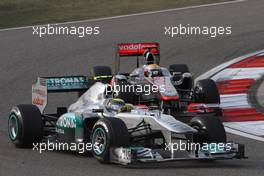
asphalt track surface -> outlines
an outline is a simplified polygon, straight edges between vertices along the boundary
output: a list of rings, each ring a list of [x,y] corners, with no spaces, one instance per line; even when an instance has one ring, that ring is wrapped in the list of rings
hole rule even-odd
[[[249,160],[239,160],[219,161],[211,163],[189,162],[178,162],[159,165],[147,165],[134,168],[125,168],[115,165],[102,165],[92,158],[59,152],[47,152],[40,154],[29,149],[16,149],[8,140],[6,129],[7,117],[10,109],[14,104],[31,102],[31,84],[35,81],[37,76],[88,74],[93,65],[114,65],[114,49],[117,42],[133,42],[156,41],[161,44],[161,64],[165,66],[175,63],[187,63],[194,74],[196,76],[223,62],[244,54],[259,50],[264,48],[264,22],[264,2],[259,0],[250,0],[245,2],[208,7],[190,9],[147,15],[122,18],[76,24],[77,25],[99,25],[102,31],[99,36],[81,39],[75,37],[55,36],[41,39],[32,35],[32,28],[0,32],[0,93],[1,97],[0,112],[0,176],[21,175],[98,175],[135,175],[139,176],[144,175],[175,175],[196,176],[200,175],[231,176],[264,176],[264,143],[229,134],[228,139],[246,144],[246,150]],[[225,36],[213,39],[202,36],[195,36],[172,38],[165,36],[163,26],[172,25],[185,24],[215,26],[232,25],[232,36]],[[64,104],[75,96],[56,96],[59,100],[52,99],[51,106]],[[132,66],[127,64],[127,68]]]

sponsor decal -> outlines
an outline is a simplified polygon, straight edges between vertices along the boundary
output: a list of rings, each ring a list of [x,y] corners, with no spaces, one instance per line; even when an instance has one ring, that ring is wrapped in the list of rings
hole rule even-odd
[[[76,119],[74,117],[66,116],[67,115],[63,116],[60,118],[58,120],[56,124],[58,127],[67,128],[76,128]]]
[[[47,81],[47,85],[49,90],[64,89],[78,89],[87,88],[86,83],[86,78],[83,76],[79,76],[81,77],[70,77],[52,78],[48,78]]]
[[[130,44],[126,45],[121,45],[119,46],[119,50],[137,50],[142,49],[142,45],[140,44]]]
[[[64,134],[64,130],[59,128],[56,128],[56,132],[62,134]]]
[[[47,91],[46,80],[42,78],[38,78],[37,82],[36,83],[32,85],[32,104],[36,105],[39,109],[42,114],[47,104]]]
[[[33,104],[41,106],[43,106],[45,102],[45,99],[43,99],[39,97],[34,97],[33,100]]]
[[[48,86],[59,85],[68,85],[75,84],[84,83],[85,81],[84,77],[65,77],[61,78],[49,78],[48,81]]]
[[[142,55],[146,50],[147,49],[151,49],[151,52],[154,54],[159,54],[159,48],[158,50],[159,44],[157,43],[128,43],[124,44],[118,44],[119,54],[120,56],[137,55]]]
[[[33,88],[32,91],[32,93],[34,93],[43,97],[47,96],[46,95],[46,91],[45,90],[37,89]]]

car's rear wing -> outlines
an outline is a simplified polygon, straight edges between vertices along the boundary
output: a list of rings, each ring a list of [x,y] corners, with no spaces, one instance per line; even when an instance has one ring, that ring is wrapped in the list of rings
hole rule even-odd
[[[116,59],[115,72],[118,73],[120,69],[120,58],[127,58],[133,56],[137,59],[137,67],[139,67],[139,61],[142,57],[143,60],[143,54],[147,51],[149,51],[153,53],[156,57],[156,63],[159,64],[160,51],[159,47],[159,43],[153,42],[151,43],[119,43],[117,46],[117,55]]]
[[[83,76],[66,76],[64,77],[40,77],[38,78],[36,83],[32,85],[32,104],[36,105],[40,110],[42,114],[48,102],[48,93],[65,92],[83,92],[87,90],[91,85],[92,84],[88,78],[89,77]]]
[[[118,54],[120,57],[129,56],[141,56],[143,55],[145,51],[151,51],[154,55],[158,55],[160,54],[159,49],[159,43],[122,43],[118,44]]]

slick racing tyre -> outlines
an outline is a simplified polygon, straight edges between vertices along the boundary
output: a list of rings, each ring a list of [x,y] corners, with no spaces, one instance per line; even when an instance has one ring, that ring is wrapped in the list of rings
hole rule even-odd
[[[213,80],[209,79],[205,79],[203,80],[199,80],[196,84],[196,88],[195,86],[194,91],[195,101],[198,102],[205,103],[220,104],[220,97],[216,84]]]
[[[111,68],[108,66],[96,66],[94,67],[93,68],[93,75],[94,77],[105,76],[111,76],[112,74]]]
[[[205,115],[203,116],[199,116],[192,118],[189,125],[194,128],[199,132],[193,136],[193,141],[196,143],[226,143],[226,133],[223,125],[219,118],[215,116],[209,115]]]
[[[105,83],[109,83],[112,78],[112,72],[110,67],[108,66],[96,66],[94,67],[93,68],[93,77],[94,81],[99,81]]]
[[[22,104],[24,105],[19,105],[15,107],[13,107],[9,116],[8,123],[8,132],[10,140],[18,147],[32,147],[32,144],[41,141],[43,137],[43,123],[41,114],[39,110],[35,105],[29,104]]]
[[[137,92],[135,91],[134,92],[132,88],[131,87],[131,92],[129,89],[128,91],[126,90],[123,91],[122,89],[118,92],[115,94],[115,98],[119,98],[123,100],[127,103],[134,104],[138,104],[139,100],[139,96]],[[136,90],[136,89],[135,85],[133,85],[126,81],[118,81],[116,85],[117,86],[121,88],[130,87],[134,86],[134,89]]]
[[[174,71],[175,72],[182,74],[185,73],[189,73],[189,69],[187,65],[185,64],[174,64],[169,66],[169,70],[173,76]]]
[[[107,117],[100,119],[95,123],[91,135],[91,142],[93,146],[92,151],[92,152],[94,156],[99,162],[104,163],[109,163],[110,161],[110,148],[113,147],[129,147],[130,145],[130,136],[128,132],[128,130],[124,122],[121,120],[117,118],[105,118]]]

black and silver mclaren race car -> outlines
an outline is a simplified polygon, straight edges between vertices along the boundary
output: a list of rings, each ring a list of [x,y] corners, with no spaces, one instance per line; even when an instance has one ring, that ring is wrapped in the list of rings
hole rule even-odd
[[[208,160],[241,158],[245,158],[244,149],[244,145],[231,142],[227,142],[224,128],[218,117],[212,114],[200,113],[192,113],[192,115],[185,118],[179,118],[164,113],[161,109],[150,106],[142,105],[134,105],[128,104],[121,99],[113,97],[108,91],[109,85],[98,82],[90,86],[87,83],[87,78],[82,76],[73,76],[69,77],[38,78],[37,83],[32,86],[32,103],[14,106],[11,111],[8,121],[8,131],[10,139],[17,147],[27,147],[38,146],[39,143],[51,143],[59,145],[81,144],[91,146],[86,151],[92,153],[95,158],[104,163],[117,163],[126,165],[130,164],[139,163],[165,162],[183,160]],[[77,101],[72,104],[67,108],[58,108],[57,112],[50,114],[44,113],[48,102],[48,94],[59,92],[74,92],[72,91],[84,92]]]
[[[101,81],[111,84],[111,90],[115,91],[115,96],[135,105],[142,104],[149,106],[158,106],[164,113],[174,115],[184,112],[214,112],[221,116],[221,110],[219,109],[220,99],[219,93],[216,85],[214,81],[210,79],[199,80],[195,85],[191,74],[187,65],[183,64],[172,64],[167,68],[159,66],[160,58],[159,43],[121,43],[123,44],[118,44],[117,51],[115,74],[113,76],[110,66],[97,66],[93,68],[93,76],[94,80]],[[126,66],[122,71],[122,60],[130,61],[135,59],[136,65],[133,70],[128,73],[129,69],[133,68],[133,65],[129,64],[129,68]],[[126,72],[122,72],[124,69]]]

